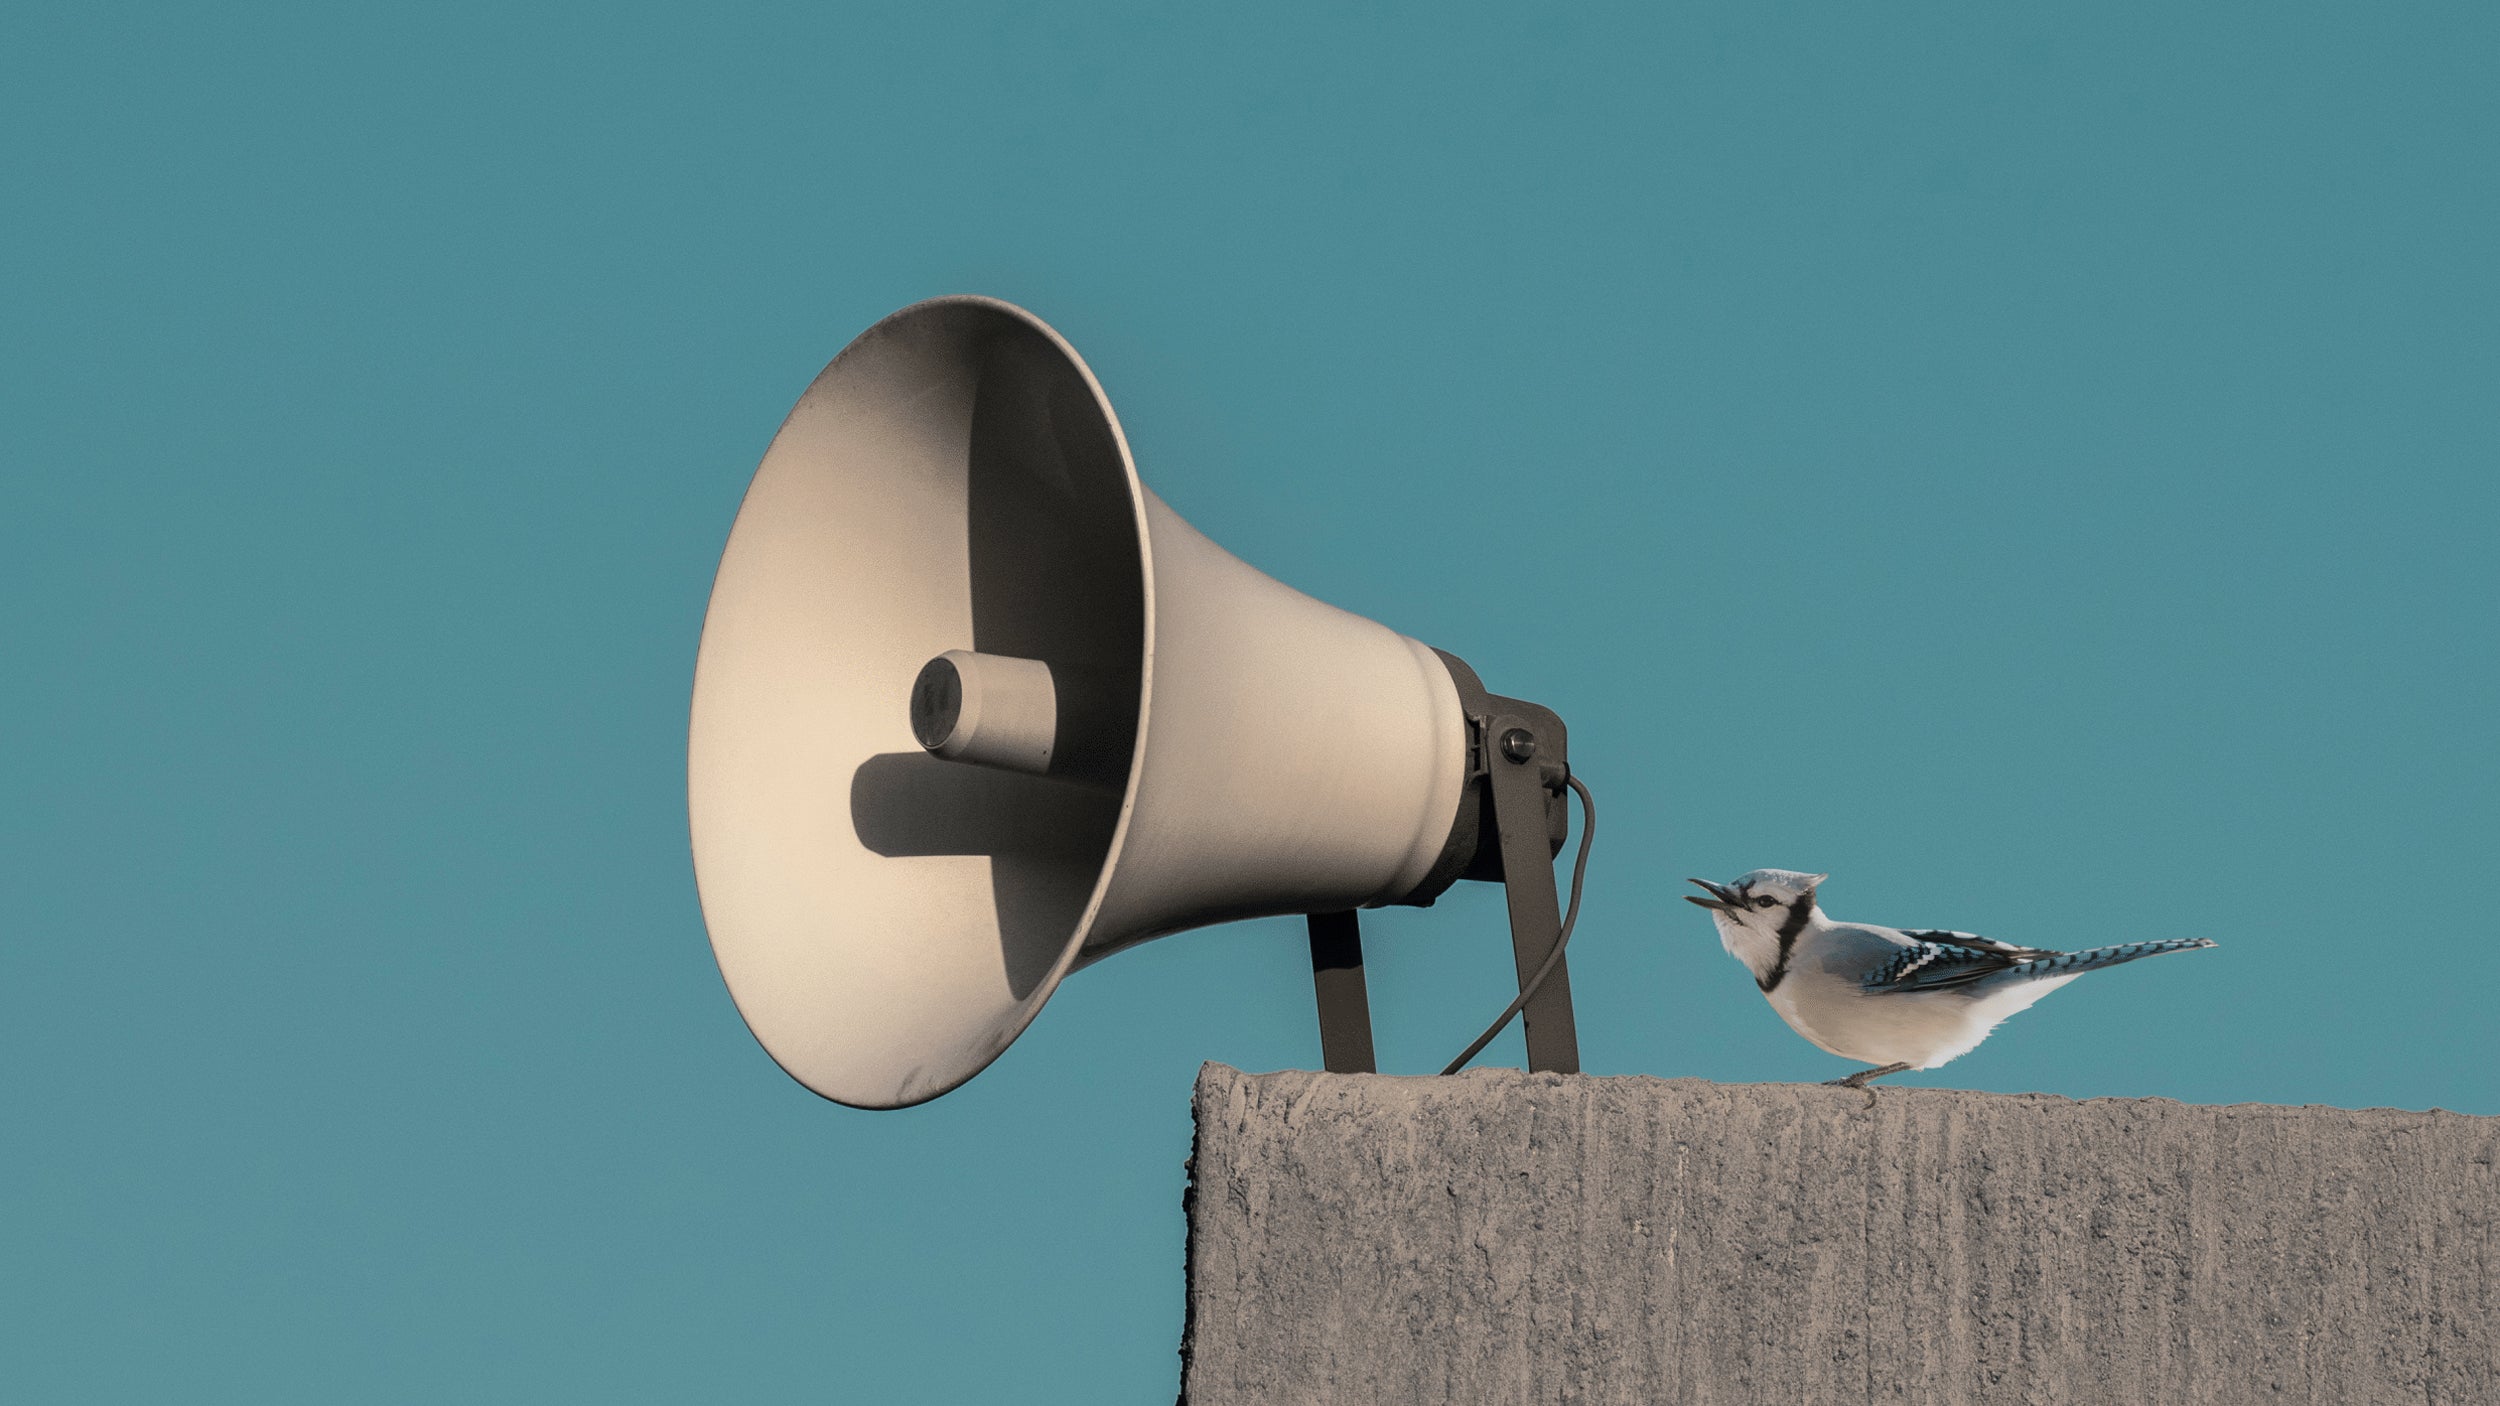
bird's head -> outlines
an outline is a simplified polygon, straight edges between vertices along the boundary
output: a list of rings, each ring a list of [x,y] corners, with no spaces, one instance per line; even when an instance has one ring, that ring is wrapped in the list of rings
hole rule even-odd
[[[1687,895],[1687,901],[1712,910],[1723,934],[1732,937],[1741,932],[1777,933],[1794,919],[1810,915],[1814,909],[1816,888],[1828,875],[1773,869],[1757,869],[1725,885],[1699,879],[1687,880],[1705,890],[1708,896]]]

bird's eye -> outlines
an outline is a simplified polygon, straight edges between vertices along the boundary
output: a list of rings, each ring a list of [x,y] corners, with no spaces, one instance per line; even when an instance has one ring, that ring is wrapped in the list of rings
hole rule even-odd
[[[1754,899],[1756,906],[1765,909],[1775,906],[1776,900],[1773,896],[1765,894]]]

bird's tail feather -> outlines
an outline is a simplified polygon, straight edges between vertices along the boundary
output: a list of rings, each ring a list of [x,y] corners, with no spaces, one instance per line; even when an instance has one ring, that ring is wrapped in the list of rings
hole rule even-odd
[[[2004,971],[2003,977],[2016,980],[2069,975],[2168,953],[2214,947],[2215,941],[2200,938],[2138,942],[2060,954],[2016,965]]]

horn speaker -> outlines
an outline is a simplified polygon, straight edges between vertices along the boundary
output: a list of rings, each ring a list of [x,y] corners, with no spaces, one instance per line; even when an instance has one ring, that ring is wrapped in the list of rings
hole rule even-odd
[[[1111,403],[1077,352],[1036,316],[996,299],[951,296],[897,311],[852,342],[803,394],[762,460],[733,525],[711,595],[695,673],[689,740],[690,830],[703,914],[726,986],[753,1034],[785,1071],[817,1094],[858,1108],[902,1107],[941,1095],[977,1074],[1020,1034],[1068,972],[1138,943],[1190,928],[1259,915],[1309,914],[1327,1067],[1371,1068],[1356,908],[1429,902],[1456,880],[1508,876],[1519,977],[1552,968],[1525,1004],[1532,1067],[1577,1068],[1551,861],[1563,841],[1566,730],[1550,710],[1488,693],[1459,659],[1272,580],[1201,535],[1141,483]]]

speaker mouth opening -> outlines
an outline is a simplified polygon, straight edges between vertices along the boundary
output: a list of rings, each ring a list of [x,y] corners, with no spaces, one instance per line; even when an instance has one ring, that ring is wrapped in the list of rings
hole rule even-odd
[[[976,1074],[1020,1033],[1073,961],[1118,848],[1145,705],[1149,608],[1141,489],[1109,406],[1076,353],[1029,312],[986,298],[942,298],[903,309],[860,336],[810,385],[760,465],[721,561],[698,662],[689,740],[689,814],[705,917],[724,978],[758,1043],[811,1091],[857,1107],[899,1107],[941,1094]],[[983,688],[974,701],[1004,700],[963,758],[938,754],[963,721],[966,696],[926,670],[946,655],[1023,663],[1048,681],[1046,722],[1010,688]]]

